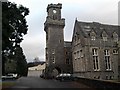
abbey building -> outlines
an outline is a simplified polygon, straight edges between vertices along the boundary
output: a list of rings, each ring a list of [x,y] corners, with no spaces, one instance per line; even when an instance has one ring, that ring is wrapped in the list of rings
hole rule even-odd
[[[49,4],[47,8],[47,15],[46,20],[44,24],[44,29],[46,33],[46,67],[45,72],[47,76],[55,76],[60,73],[72,73],[75,75],[87,78],[102,79],[118,79],[120,74],[120,58],[119,51],[120,53],[119,35],[118,31],[120,27],[119,26],[102,24],[94,22],[82,22],[77,20],[75,21],[73,33],[72,40],[71,42],[64,41],[64,35],[65,19],[61,17],[61,14],[62,4],[58,3],[59,4]]]
[[[118,30],[118,26],[111,25],[107,25],[94,22],[81,22],[76,20],[74,28],[73,36],[72,41],[72,53],[73,69],[73,73],[77,74],[79,76],[87,77],[91,78],[100,79],[117,79],[118,77],[118,68],[119,64],[118,63],[119,49],[118,40],[119,42]]]

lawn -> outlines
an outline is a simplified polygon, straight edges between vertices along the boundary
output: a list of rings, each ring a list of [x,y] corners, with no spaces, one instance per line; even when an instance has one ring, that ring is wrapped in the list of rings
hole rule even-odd
[[[2,88],[9,88],[15,85],[15,81],[3,81],[2,84]]]

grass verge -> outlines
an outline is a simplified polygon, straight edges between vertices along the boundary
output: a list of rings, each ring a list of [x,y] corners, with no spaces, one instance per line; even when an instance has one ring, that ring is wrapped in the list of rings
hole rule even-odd
[[[13,82],[7,81],[3,82],[2,83],[2,88],[9,88],[15,85],[15,82],[11,81]]]

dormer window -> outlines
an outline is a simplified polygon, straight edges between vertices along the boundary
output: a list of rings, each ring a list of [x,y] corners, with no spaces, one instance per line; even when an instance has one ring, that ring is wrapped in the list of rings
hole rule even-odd
[[[114,42],[118,42],[118,35],[115,31],[113,34],[113,36]]]
[[[96,35],[94,31],[93,30],[90,34],[91,40],[96,40]]]
[[[91,40],[95,40],[96,39],[95,36],[91,36]]]
[[[107,41],[107,37],[103,37],[103,41]]]
[[[108,40],[108,36],[106,32],[104,30],[102,34],[103,41],[107,41]]]

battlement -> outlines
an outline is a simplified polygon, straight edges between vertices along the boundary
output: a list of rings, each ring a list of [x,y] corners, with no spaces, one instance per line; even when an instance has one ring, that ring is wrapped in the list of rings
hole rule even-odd
[[[49,4],[48,3],[47,11],[48,13],[49,8],[57,8],[62,9],[62,4],[61,3],[55,4],[51,4],[53,3]]]

